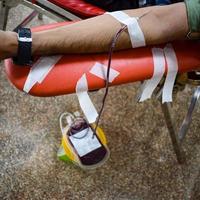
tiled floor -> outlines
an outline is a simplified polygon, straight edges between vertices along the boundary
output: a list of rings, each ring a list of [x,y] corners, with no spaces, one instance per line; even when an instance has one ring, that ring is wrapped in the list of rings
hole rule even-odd
[[[75,111],[79,109],[77,99],[75,95],[71,95],[59,97],[43,98],[31,97],[20,92],[10,84],[6,77],[3,64],[2,62],[0,65],[0,147],[1,151],[0,158],[0,199],[17,200],[34,199],[32,200],[42,199],[55,200],[59,199],[74,200],[169,200],[179,200],[188,199],[195,200],[200,199],[200,123],[200,106],[197,110],[194,115],[192,124],[183,146],[186,153],[187,162],[183,165],[178,165],[175,157],[161,111],[160,106],[157,100],[150,100],[141,104],[136,103],[136,95],[139,84],[130,84],[111,88],[103,117],[101,121],[101,125],[106,133],[108,139],[111,152],[111,156],[108,162],[101,168],[91,171],[85,172],[71,165],[68,165],[58,160],[56,156],[56,152],[59,146],[61,138],[58,123],[58,118],[61,113],[65,111]],[[173,116],[178,127],[185,114],[193,88],[188,86],[183,92],[180,92],[174,100],[173,111]],[[8,29],[12,30],[30,11],[26,8],[19,6],[11,11],[9,19]],[[92,94],[92,98],[96,106],[100,108],[103,90]],[[42,23],[36,20],[30,25],[36,25]],[[49,19],[45,18],[43,23],[50,23]]]

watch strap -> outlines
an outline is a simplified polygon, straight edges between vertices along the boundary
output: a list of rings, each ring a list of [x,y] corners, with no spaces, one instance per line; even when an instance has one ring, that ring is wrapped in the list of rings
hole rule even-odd
[[[14,63],[20,65],[31,65],[32,63],[31,50],[32,52],[32,37],[31,30],[28,28],[19,28],[18,31],[18,49],[17,56],[14,58],[13,59]]]

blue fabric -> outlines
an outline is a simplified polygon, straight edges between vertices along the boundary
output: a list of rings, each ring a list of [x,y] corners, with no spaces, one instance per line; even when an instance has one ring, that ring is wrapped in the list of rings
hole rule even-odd
[[[138,2],[138,0],[84,0],[87,2],[97,6],[104,9],[104,10],[109,11],[123,10],[137,8],[139,7]]]
[[[167,5],[171,4],[171,1],[169,0],[155,0],[155,5]]]
[[[151,6],[158,5],[167,5],[173,3],[175,3],[183,1],[184,0],[84,0],[87,2],[97,6],[104,9],[104,10],[109,11],[124,10],[129,9],[133,9],[141,7]]]
[[[156,5],[168,5],[172,3],[171,0],[146,0],[146,5],[150,6],[151,4],[151,6]]]

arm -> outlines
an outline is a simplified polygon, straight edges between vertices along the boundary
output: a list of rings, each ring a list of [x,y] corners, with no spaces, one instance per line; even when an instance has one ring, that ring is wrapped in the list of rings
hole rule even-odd
[[[111,40],[115,34],[121,27],[120,23],[110,16],[108,15],[103,15],[97,17],[88,19],[69,25],[51,30],[33,33],[33,46],[32,51],[33,55],[67,54],[68,53],[83,53],[106,52],[108,51]],[[139,23],[144,33],[147,44],[157,44],[180,39],[184,39],[188,31],[187,15],[186,8],[184,3],[173,4],[173,5],[158,7],[157,6],[125,11],[129,16],[139,16],[151,10],[149,14],[140,19]],[[128,33],[124,32],[120,37],[116,47],[116,50],[131,48],[131,44]],[[1,58],[10,57],[17,54],[17,38],[14,32],[6,37],[14,39],[16,44],[9,44],[15,47],[13,48],[5,48],[9,51],[5,54],[0,53]]]

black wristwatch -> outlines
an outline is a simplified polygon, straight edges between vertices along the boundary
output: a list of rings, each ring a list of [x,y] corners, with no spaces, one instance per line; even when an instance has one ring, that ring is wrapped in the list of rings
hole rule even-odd
[[[32,63],[31,50],[32,52],[32,37],[31,30],[27,28],[19,28],[18,31],[18,49],[17,56],[13,58],[14,63],[18,65],[31,65]]]

